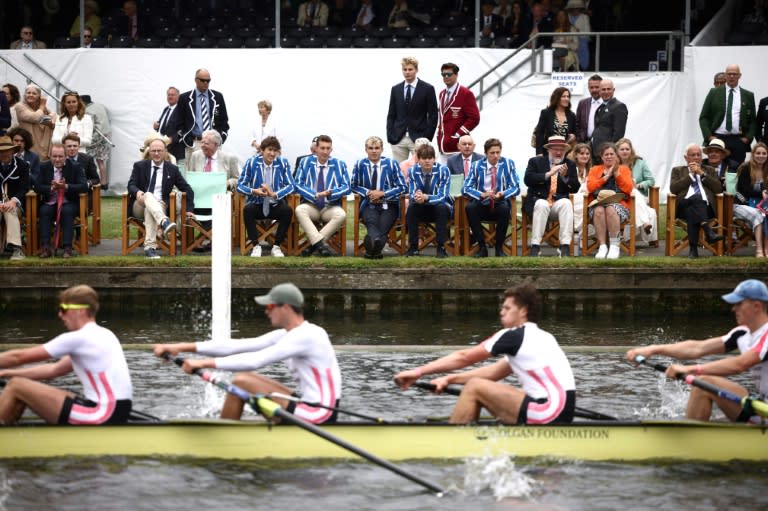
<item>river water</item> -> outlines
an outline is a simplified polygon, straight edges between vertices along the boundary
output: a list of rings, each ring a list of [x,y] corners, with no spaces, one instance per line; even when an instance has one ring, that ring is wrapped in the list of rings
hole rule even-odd
[[[409,462],[400,465],[421,477],[450,490],[446,496],[438,499],[410,482],[361,460],[341,463],[286,463],[113,457],[80,459],[0,460],[0,510],[87,510],[120,509],[161,511],[188,508],[242,509],[469,510],[481,509],[520,510],[680,510],[768,509],[768,462],[716,464],[666,463],[598,463],[502,457],[471,461]],[[344,377],[343,408],[390,419],[448,415],[456,398],[415,391],[399,392],[390,380],[399,369],[425,362],[458,346],[477,342],[499,326],[495,311],[476,315],[443,317],[417,315],[383,319],[377,316],[337,317],[323,313],[310,319],[326,326],[338,351]],[[553,332],[567,350],[577,378],[579,406],[625,418],[681,418],[688,390],[646,368],[634,368],[623,361],[621,346],[713,336],[730,328],[733,320],[726,314],[707,314],[700,318],[629,318],[621,321],[583,320],[543,321],[541,326]],[[219,391],[172,365],[163,364],[139,344],[206,338],[210,324],[206,313],[195,314],[196,319],[182,323],[174,319],[144,322],[104,312],[99,318],[132,348],[127,353],[135,382],[135,408],[162,418],[216,417],[223,399]],[[5,342],[39,342],[62,331],[55,318],[20,318],[4,318]],[[233,321],[233,336],[253,336],[267,329],[266,319],[259,314]],[[284,369],[277,365],[265,373],[283,380]],[[77,387],[69,377],[60,384]],[[420,345],[422,350],[401,347]]]

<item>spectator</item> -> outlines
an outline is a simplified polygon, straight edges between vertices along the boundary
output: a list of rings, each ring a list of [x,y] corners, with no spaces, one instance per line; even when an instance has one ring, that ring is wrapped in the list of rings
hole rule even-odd
[[[48,48],[44,42],[34,39],[33,28],[28,25],[21,26],[20,35],[20,39],[12,42],[9,49],[20,49],[24,50],[43,49]]]
[[[7,83],[2,86],[2,90],[7,100],[10,111],[11,120],[9,128],[13,128],[18,126],[18,120],[16,106],[20,100],[20,94],[19,90],[14,84]]]
[[[187,172],[223,172],[227,174],[227,189],[234,192],[237,186],[240,175],[240,165],[237,155],[227,153],[221,150],[222,138],[216,130],[207,130],[202,133],[201,149],[194,151],[187,162]]]
[[[445,87],[439,94],[439,109],[437,142],[441,155],[441,161],[445,161],[449,155],[458,151],[458,142],[460,137],[471,132],[480,123],[480,112],[474,94],[466,87],[459,84],[458,80],[459,66],[450,62],[442,65],[440,70]]]
[[[602,102],[595,113],[594,120],[594,130],[592,134],[592,145],[593,157],[598,150],[602,154],[602,145],[607,142],[614,143],[624,136],[628,117],[628,110],[625,104],[614,97],[615,88],[612,80],[604,79],[600,85],[600,94]]]
[[[157,132],[169,138],[168,151],[176,160],[184,159],[185,153],[184,144],[180,142],[178,133],[174,130],[176,122],[174,115],[178,115],[177,109],[180,92],[178,88],[171,86],[166,90],[166,99],[167,103],[157,121],[153,122],[153,129]]]
[[[714,138],[703,148],[703,152],[708,156],[702,162],[703,165],[707,165],[714,168],[724,190],[728,193],[735,194],[736,172],[740,164],[729,158],[730,152],[721,140]],[[729,189],[730,184],[729,181],[734,185]]]
[[[482,37],[494,39],[498,36],[501,36],[504,28],[504,19],[502,16],[493,13],[494,7],[494,0],[483,0],[481,8],[481,21],[480,25]]]
[[[94,126],[92,142],[88,148],[86,153],[94,158],[98,167],[101,178],[101,187],[102,191],[108,190],[109,183],[108,168],[107,164],[111,151],[112,144],[111,139],[111,128],[109,116],[105,107],[99,103],[92,102],[90,95],[82,95],[81,98],[86,105],[86,113],[92,116]]]
[[[393,7],[389,14],[387,24],[389,28],[403,28],[409,26],[410,12],[407,3],[403,0],[395,0]]]
[[[768,95],[760,100],[756,118],[756,140],[759,142],[764,142],[768,143]]]
[[[257,153],[260,152],[260,143],[268,136],[277,138],[277,131],[274,119],[270,119],[272,111],[272,103],[267,100],[260,100],[257,105],[260,121],[253,130],[253,134],[251,142],[251,146],[255,149]]]
[[[768,146],[762,142],[758,142],[751,150],[751,159],[740,166],[737,172],[738,176],[737,190],[735,195],[734,214],[735,218],[745,221],[753,230],[756,243],[756,257],[761,258],[766,256],[765,238],[763,228],[764,215],[755,207],[767,196],[765,191],[768,187]]]
[[[713,82],[713,87],[717,87],[724,86],[726,83],[726,76],[724,72],[718,72],[714,75]]]
[[[498,15],[502,17],[504,23],[506,23],[508,19],[512,14],[513,8],[509,0],[499,0],[498,5],[492,8],[492,13]]]
[[[553,32],[553,27],[552,20],[546,16],[545,8],[541,2],[535,2],[531,9],[531,16],[526,19],[526,24],[520,31],[524,36],[526,41],[540,33]],[[535,44],[535,48],[547,48],[551,47],[552,39],[548,36],[543,36],[537,38],[531,45]]]
[[[4,93],[0,95],[0,136],[4,135],[6,131],[10,126],[12,121],[11,110],[6,96]]]
[[[430,140],[422,137],[415,140],[414,143],[414,148],[411,152],[411,156],[400,164],[401,171],[407,186],[408,182],[409,169],[418,163],[418,158],[416,152],[418,148],[424,145],[431,145]],[[483,156],[478,154],[477,154],[479,159]],[[408,200],[406,196],[406,205]],[[474,144],[471,146],[474,147]]]
[[[576,253],[573,255],[578,255],[580,251],[583,223],[584,197],[588,193],[587,186],[587,178],[592,165],[592,158],[590,145],[580,142],[575,145],[568,158],[574,162],[576,166],[578,180],[580,184],[577,192],[574,196],[573,204],[574,220],[574,244]]]
[[[299,5],[298,11],[297,22],[297,26],[316,27],[324,27],[328,25],[329,10],[328,5],[324,2],[320,0],[310,0]]]
[[[512,38],[510,48],[517,48],[521,46],[526,42],[529,31],[529,27],[527,6],[523,0],[513,0],[511,8],[511,13],[506,20],[505,25],[505,31],[507,35]]]
[[[579,38],[572,36],[558,35],[553,37],[552,43],[553,53],[553,67],[562,72],[573,70],[579,71],[579,64],[577,54],[579,46]],[[561,33],[571,33],[576,32],[571,25],[569,18],[566,12],[562,10],[555,15],[554,26],[554,32]]]
[[[3,194],[8,197],[0,204],[0,220],[4,228],[0,230],[0,241],[3,246],[12,250],[11,260],[20,260],[25,258],[22,246],[20,220],[24,214],[25,194],[30,190],[29,179],[29,166],[24,160],[14,157],[16,147],[9,136],[0,136],[0,180],[7,184],[3,186]]]
[[[82,43],[81,48],[100,48],[104,46],[101,43],[94,40],[93,31],[88,27],[86,27],[83,32]]]
[[[185,146],[185,159],[189,158],[192,152],[200,148],[202,132],[209,129],[215,129],[222,136],[222,144],[227,140],[229,128],[229,122],[225,99],[221,92],[210,89],[211,75],[207,69],[201,68],[195,71],[195,89],[182,93],[179,99],[179,107],[174,118],[175,122],[174,133],[178,133]]]
[[[33,144],[32,135],[26,130],[20,127],[16,127],[11,129],[7,132],[7,136],[10,137],[13,143],[16,147],[16,157],[21,159],[28,163],[29,167],[29,189],[32,189],[38,178],[40,169],[40,156],[35,152],[31,151]]]
[[[42,162],[47,161],[49,157],[49,152],[53,130],[56,120],[56,114],[47,108],[47,99],[43,96],[40,88],[34,85],[28,85],[25,90],[24,101],[17,104],[16,109],[19,123],[19,127],[26,129],[32,135],[33,145],[39,149],[38,153]]]
[[[636,192],[632,192],[635,198],[635,225],[638,230],[640,241],[648,243],[658,241],[658,235],[656,228],[657,222],[657,213],[648,203],[649,190],[655,183],[653,175],[644,160],[636,154],[630,139],[623,138],[616,142],[620,163],[631,169]]]
[[[483,155],[479,153],[475,152],[476,145],[473,139],[470,135],[463,135],[459,140],[458,146],[459,152],[449,157],[446,162],[451,175],[463,175],[465,179],[468,175],[472,165],[476,161],[483,159]]]
[[[591,32],[590,16],[585,11],[585,4],[583,0],[569,0],[564,9],[568,14],[571,25],[577,32]],[[589,68],[590,58],[589,44],[591,36],[580,36],[578,39],[578,48],[577,52],[579,65],[580,70],[584,70]]]
[[[536,129],[536,154],[541,155],[545,153],[544,146],[550,137],[555,135],[561,136],[570,145],[574,145],[576,138],[576,117],[571,108],[571,94],[569,89],[565,87],[558,87],[552,93],[550,99],[549,106],[541,111],[539,120]]]
[[[362,0],[360,7],[354,22],[355,27],[365,30],[369,30],[380,21],[377,18],[377,9],[374,5],[373,0]]]
[[[84,7],[85,21],[84,26],[91,29],[91,36],[98,36],[101,29],[101,19],[99,15],[99,6],[97,1],[93,0],[86,0],[84,3]],[[73,23],[69,33],[70,37],[79,37],[80,33],[80,29],[81,21],[79,13]]]
[[[93,138],[93,119],[91,115],[86,113],[86,107],[84,103],[77,92],[68,91],[61,97],[60,108],[60,114],[55,124],[52,137],[52,143],[62,143],[63,137],[68,134],[72,134],[77,135],[80,139],[80,152],[86,152]]]
[[[127,0],[123,3],[122,14],[115,21],[114,35],[126,37],[129,37],[135,41],[141,37],[149,35],[151,28],[150,20],[146,16],[139,14],[136,1],[134,0]]]
[[[590,143],[594,129],[594,121],[595,115],[602,102],[600,95],[600,85],[603,77],[596,74],[589,77],[588,82],[588,89],[590,96],[579,101],[576,113],[576,141],[582,143]]]

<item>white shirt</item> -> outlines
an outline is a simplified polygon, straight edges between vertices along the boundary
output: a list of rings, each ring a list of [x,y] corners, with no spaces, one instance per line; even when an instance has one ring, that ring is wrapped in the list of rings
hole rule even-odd
[[[715,132],[718,134],[740,134],[740,109],[741,105],[740,94],[740,87],[738,86],[732,89],[726,85],[724,86],[726,113],[727,115],[727,106],[729,91],[733,89],[733,101],[731,111],[732,127],[729,132],[726,128],[726,116],[724,116],[723,121]]]
[[[588,117],[588,123],[587,136],[591,137],[594,130],[594,122],[596,110],[599,108],[602,103],[602,99],[600,98],[596,99],[592,98],[591,100],[589,116]]]
[[[151,193],[159,200],[161,200],[162,194],[162,184],[163,168],[163,164],[161,163],[158,165],[151,161],[150,174],[150,182],[153,171],[154,173],[155,171],[154,167],[158,167],[156,171],[155,186],[153,190],[147,190],[147,193]]]

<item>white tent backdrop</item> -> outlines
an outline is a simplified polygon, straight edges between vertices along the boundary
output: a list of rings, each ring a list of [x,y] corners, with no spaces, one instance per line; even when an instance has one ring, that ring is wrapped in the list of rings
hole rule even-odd
[[[468,84],[507,55],[507,51],[484,49],[375,49],[183,50],[161,49],[76,49],[72,50],[39,50],[30,53],[34,60],[66,86],[108,107],[115,146],[110,163],[110,190],[123,191],[142,143],[165,104],[165,91],[170,84],[185,92],[194,86],[194,70],[204,66],[212,75],[211,87],[225,95],[230,121],[230,136],[223,148],[244,160],[253,154],[250,143],[253,128],[259,121],[256,103],[263,98],[271,101],[284,156],[293,162],[298,155],[306,153],[311,139],[322,132],[334,138],[334,155],[351,165],[364,154],[364,139],[373,134],[385,139],[385,124],[391,85],[401,81],[400,58],[412,54],[420,60],[419,78],[441,88],[440,64],[450,61],[460,65],[460,83]],[[762,98],[768,73],[761,65],[764,47],[709,47],[685,49],[685,73],[601,73],[614,80],[617,97],[629,106],[627,136],[633,140],[638,153],[646,159],[662,190],[666,191],[669,168],[681,162],[686,143],[702,141],[698,126],[698,111],[712,83],[712,75],[733,61],[742,65],[742,85]],[[534,150],[529,145],[531,132],[554,87],[548,75],[542,74],[529,80],[497,101],[484,104],[480,124],[473,133],[481,153],[483,141],[492,136],[503,140],[503,153],[514,160],[521,175]],[[0,55],[30,76],[45,89],[54,91],[53,80],[33,65],[18,51],[4,50]],[[0,80],[24,88],[27,79],[5,62],[0,61]],[[573,96],[574,106],[583,96]]]

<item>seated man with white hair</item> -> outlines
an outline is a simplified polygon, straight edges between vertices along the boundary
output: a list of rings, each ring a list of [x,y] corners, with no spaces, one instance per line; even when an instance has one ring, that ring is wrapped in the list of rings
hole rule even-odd
[[[226,172],[228,177],[227,182],[227,190],[234,191],[237,187],[238,180],[240,175],[240,165],[237,156],[226,153],[220,150],[223,141],[221,135],[215,130],[207,130],[202,133],[201,142],[201,148],[193,152],[187,164],[187,172]]]

